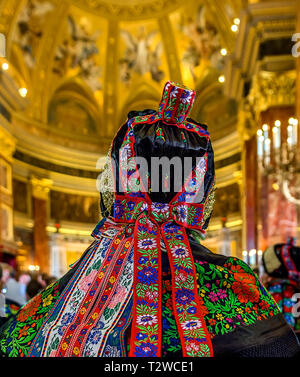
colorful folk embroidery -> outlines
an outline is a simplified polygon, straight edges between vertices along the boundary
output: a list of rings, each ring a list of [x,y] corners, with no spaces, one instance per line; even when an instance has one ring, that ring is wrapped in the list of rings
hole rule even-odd
[[[168,253],[172,274],[173,298],[173,304],[177,326],[181,338],[185,343],[183,349],[183,356],[195,356],[200,357],[212,355],[212,347],[207,329],[203,317],[203,310],[198,296],[194,262],[185,230],[172,223],[168,223],[163,226],[163,236]]]
[[[130,356],[143,357],[151,357],[160,355],[161,336],[161,323],[160,319],[161,315],[161,273],[160,250],[159,228],[157,224],[151,222],[146,216],[142,215],[136,223],[135,228],[136,237],[135,238],[134,263],[135,268],[134,279],[133,314],[133,323],[131,337],[131,351]]]
[[[224,266],[220,266],[201,261],[194,260],[197,274],[199,297],[206,312],[205,317],[208,330],[212,337],[216,335],[222,335],[232,331],[239,326],[245,326],[253,324],[258,320],[266,319],[279,314],[279,309],[275,302],[263,286],[247,264],[237,258],[229,258]]]
[[[296,302],[292,300],[295,293],[299,292],[299,288],[297,284],[295,286],[295,282],[287,279],[285,280],[281,279],[273,279],[275,280],[268,285],[268,290],[269,292],[277,303],[279,308],[288,324],[295,330],[300,330],[300,319],[295,317],[292,312],[292,310]]]
[[[27,355],[30,346],[37,333],[45,319],[45,315],[49,312],[55,303],[59,295],[58,282],[51,285],[41,293],[36,296],[21,309],[16,316],[11,317],[5,325],[5,329],[1,335],[0,346],[2,351],[10,357],[23,357]]]

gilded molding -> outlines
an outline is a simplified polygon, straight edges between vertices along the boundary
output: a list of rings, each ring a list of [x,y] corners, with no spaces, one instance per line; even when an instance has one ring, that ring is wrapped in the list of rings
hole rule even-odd
[[[127,20],[133,20],[151,18],[160,17],[175,10],[182,5],[182,0],[144,0],[140,1],[136,0],[130,0],[126,1],[122,0],[69,0],[69,2],[78,6],[79,7],[96,15],[110,19]],[[186,3],[191,1],[190,0],[186,0]]]
[[[257,113],[264,111],[271,107],[295,105],[296,91],[296,71],[292,70],[293,71],[280,72],[282,73],[274,72],[261,71],[253,78],[253,84],[248,97],[250,103]]]

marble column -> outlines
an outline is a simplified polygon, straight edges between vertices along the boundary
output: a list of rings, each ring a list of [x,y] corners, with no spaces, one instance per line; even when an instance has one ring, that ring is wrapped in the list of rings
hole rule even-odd
[[[40,266],[40,271],[46,273],[50,274],[50,260],[49,243],[47,231],[48,215],[48,199],[50,188],[52,184],[51,180],[44,178],[31,177],[32,191],[33,220],[34,222],[33,236],[34,240],[34,264]]]
[[[257,250],[257,230],[258,226],[257,205],[258,201],[257,192],[257,145],[255,136],[251,136],[249,139],[244,142],[243,162],[244,164],[244,187],[245,191],[244,193],[245,215],[246,223],[244,224],[246,237],[246,249],[248,252],[253,249]]]

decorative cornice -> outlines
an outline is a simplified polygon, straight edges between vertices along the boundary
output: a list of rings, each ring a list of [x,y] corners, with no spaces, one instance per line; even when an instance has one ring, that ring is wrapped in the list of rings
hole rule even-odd
[[[283,1],[281,2],[262,2],[255,4],[250,4],[243,11],[240,16],[241,23],[240,30],[233,53],[228,58],[225,75],[226,76],[225,93],[229,96],[238,100],[242,99],[244,92],[244,84],[251,81],[252,77],[257,71],[257,63],[259,56],[259,48],[261,43],[269,39],[291,38],[291,34],[295,31],[296,21],[296,1]]]
[[[79,7],[96,15],[110,19],[127,20],[132,20],[153,18],[165,15],[176,9],[182,5],[182,0],[126,0],[128,1],[120,0],[68,0],[73,4],[77,5]],[[187,4],[190,0],[186,0]]]
[[[84,178],[95,179],[99,176],[99,171],[91,171],[78,168],[71,167],[53,163],[49,161],[43,160],[21,152],[21,151],[17,150],[14,154],[14,159],[21,161],[29,165],[37,167],[46,170],[50,172],[54,172],[72,176]]]

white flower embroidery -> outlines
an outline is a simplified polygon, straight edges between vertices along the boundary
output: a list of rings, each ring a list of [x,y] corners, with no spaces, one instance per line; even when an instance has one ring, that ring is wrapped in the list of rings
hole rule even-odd
[[[178,95],[179,89],[177,88],[173,88],[171,91],[170,96],[172,97],[176,97]]]
[[[176,208],[176,210],[177,216],[179,220],[180,221],[185,222],[187,219],[187,207],[186,207],[182,205],[181,205]]]
[[[187,279],[186,275],[182,273],[179,273],[181,274],[175,276],[175,282],[185,282]]]
[[[151,293],[152,292],[148,291],[145,293],[145,296],[149,298],[150,300],[154,300],[153,299],[158,297],[158,292],[155,291]]]
[[[149,249],[153,249],[157,247],[157,245],[156,240],[153,240],[149,238],[145,238],[147,239],[139,240],[138,242],[138,246],[139,248],[148,250]]]
[[[182,323],[181,322],[181,327],[185,330],[194,330],[200,328],[201,328],[202,324],[200,320],[192,320],[190,321],[186,321]]]
[[[152,212],[159,213],[157,214],[162,213],[166,213],[169,209],[169,205],[165,203],[154,202],[151,204],[151,208]]]
[[[143,325],[147,326],[148,325],[152,326],[154,324],[158,322],[157,316],[155,315],[140,315],[137,317],[137,321],[139,325]]]
[[[200,348],[199,345],[195,344],[196,343],[192,343],[188,345],[186,349],[187,349],[188,352],[190,352],[194,350],[197,351],[199,351]]]
[[[129,145],[127,144],[123,146],[120,150],[120,162],[123,162],[128,161],[128,160],[131,156],[131,149]]]
[[[189,255],[188,250],[186,247],[183,247],[173,246],[171,250],[172,255],[176,258],[184,258],[188,256]]]

